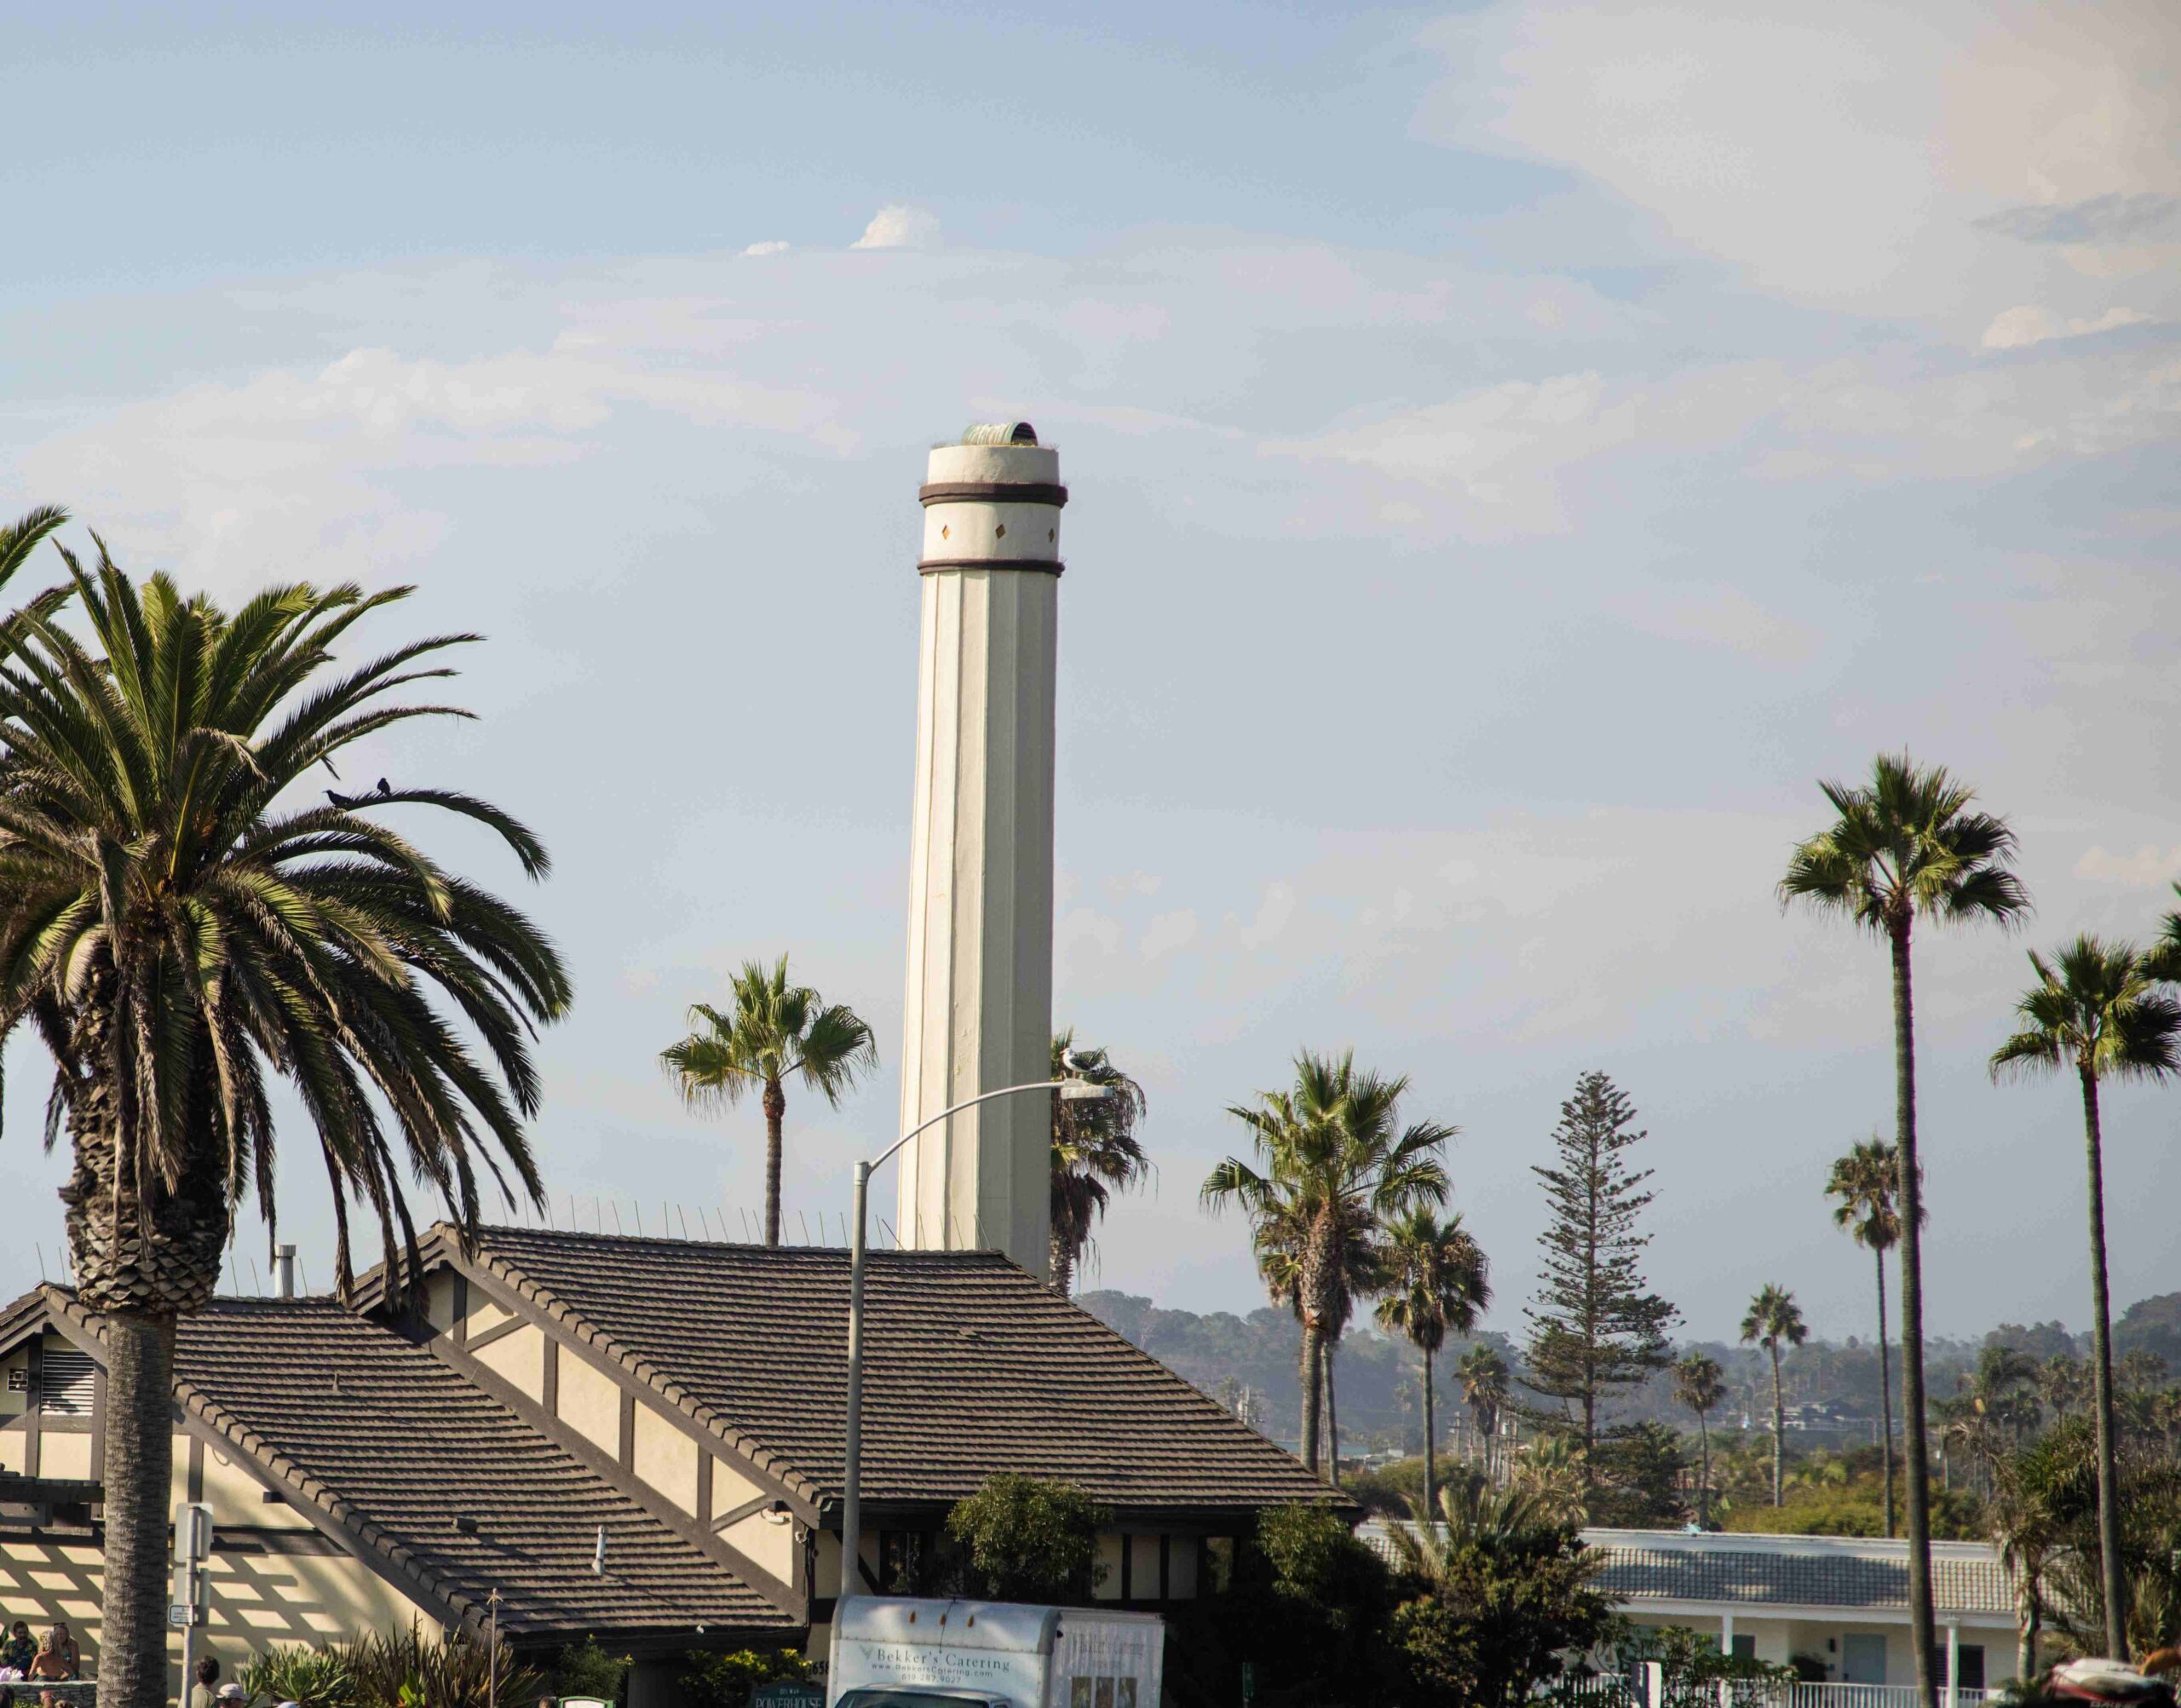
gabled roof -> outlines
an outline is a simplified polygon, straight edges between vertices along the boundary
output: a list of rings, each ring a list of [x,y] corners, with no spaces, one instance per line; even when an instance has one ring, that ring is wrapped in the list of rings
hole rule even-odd
[[[450,1620],[481,1621],[489,1594],[498,1590],[500,1628],[510,1636],[690,1633],[695,1628],[788,1630],[800,1623],[424,1349],[328,1299],[221,1299],[178,1327],[176,1399],[188,1414],[241,1452],[299,1508],[421,1602],[446,1608]],[[47,1287],[42,1296],[66,1332],[102,1355],[99,1322],[61,1289]],[[600,1527],[607,1533],[604,1571],[592,1571]]]
[[[1905,1613],[1908,1608],[1908,1544],[1873,1538],[1602,1530],[1585,1531],[1585,1538],[1603,1559],[1599,1585],[1622,1604],[1639,1607],[1646,1602],[1719,1602],[1741,1606],[1788,1605]],[[1938,1613],[2011,1617],[2015,1607],[2011,1584],[1995,1549],[1985,1543],[1933,1543],[1931,1564],[1933,1601]]]
[[[872,1251],[866,1274],[864,1498],[877,1502],[949,1503],[975,1492],[993,1473],[1010,1471],[1067,1480],[1114,1509],[1238,1512],[1268,1504],[1340,1498],[1291,1456],[1121,1337],[994,1252]],[[738,1440],[760,1462],[814,1501],[837,1499],[842,1475],[849,1253],[839,1248],[780,1247],[493,1228],[481,1230],[469,1262],[692,1415]],[[451,1228],[440,1230],[440,1251],[457,1256]]]

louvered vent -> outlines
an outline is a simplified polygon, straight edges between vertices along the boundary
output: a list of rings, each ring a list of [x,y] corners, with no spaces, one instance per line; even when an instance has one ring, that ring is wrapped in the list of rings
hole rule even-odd
[[[41,1380],[41,1411],[49,1414],[89,1417],[93,1410],[96,1366],[91,1356],[78,1350],[49,1348],[43,1354]]]

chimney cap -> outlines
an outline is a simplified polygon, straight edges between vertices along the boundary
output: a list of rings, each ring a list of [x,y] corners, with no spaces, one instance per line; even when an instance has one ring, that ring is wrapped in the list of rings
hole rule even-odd
[[[1001,423],[972,424],[964,429],[959,442],[967,445],[1001,445],[1036,446],[1039,442],[1034,427],[1026,420]]]

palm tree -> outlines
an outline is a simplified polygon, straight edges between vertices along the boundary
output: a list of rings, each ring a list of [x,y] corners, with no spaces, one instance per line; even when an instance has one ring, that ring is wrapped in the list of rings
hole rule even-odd
[[[1772,1503],[1775,1509],[1783,1504],[1784,1402],[1781,1364],[1781,1345],[1800,1346],[1807,1339],[1808,1331],[1793,1296],[1776,1284],[1767,1283],[1754,1297],[1741,1326],[1741,1341],[1762,1344],[1770,1353],[1772,1368],[1773,1407]]]
[[[1344,1329],[1358,1296],[1375,1291],[1378,1232],[1385,1222],[1418,1206],[1443,1205],[1449,1188],[1439,1153],[1457,1130],[1432,1121],[1397,1128],[1397,1107],[1409,1082],[1355,1069],[1352,1050],[1337,1059],[1298,1054],[1292,1090],[1261,1093],[1255,1107],[1236,1106],[1229,1111],[1248,1128],[1259,1167],[1230,1156],[1210,1172],[1200,1191],[1201,1201],[1214,1211],[1234,1202],[1252,1219],[1258,1265],[1275,1299],[1290,1301],[1303,1326],[1303,1458],[1314,1473],[1319,1468],[1319,1409],[1332,1388],[1326,1354]],[[1332,1481],[1338,1482],[1336,1438]]]
[[[1467,1335],[1490,1300],[1488,1260],[1456,1213],[1442,1222],[1430,1207],[1419,1205],[1389,1222],[1384,1235],[1385,1288],[1376,1309],[1377,1322],[1385,1331],[1406,1335],[1421,1353],[1425,1509],[1436,1510],[1436,1495],[1433,1360],[1450,1331]]]
[[[1553,1523],[1581,1524],[1587,1516],[1586,1504],[1592,1484],[1580,1438],[1571,1433],[1557,1433],[1536,1438],[1522,1454],[1511,1479],[1511,1488],[1528,1497]]]
[[[63,550],[89,637],[62,626],[51,600],[20,610],[0,645],[0,1040],[27,1020],[56,1062],[48,1142],[66,1126],[73,1162],[62,1196],[80,1303],[101,1315],[107,1374],[101,1702],[108,1708],[156,1708],[164,1701],[167,1525],[176,1324],[211,1298],[237,1205],[249,1193],[273,1233],[275,1133],[268,1082],[290,1080],[317,1133],[336,1211],[337,1285],[352,1286],[348,1213],[352,1196],[369,1201],[380,1221],[390,1296],[414,1297],[422,1274],[402,1176],[426,1181],[467,1230],[478,1222],[481,1165],[509,1200],[544,1201],[524,1124],[538,1105],[530,1027],[567,1008],[569,982],[553,946],[516,910],[433,860],[380,816],[432,808],[497,835],[532,878],[549,866],[536,837],[494,806],[453,791],[388,786],[323,803],[288,792],[354,745],[412,718],[467,714],[387,698],[406,684],[453,674],[434,657],[472,635],[425,638],[360,664],[336,670],[332,649],[363,617],[410,592],[279,585],[230,613],[155,575],[140,590],[100,548],[91,570]],[[448,1003],[484,1049],[482,1060],[456,1027]]]
[[[1892,972],[1900,1245],[1910,1621],[1918,1686],[1927,1708],[1936,1708],[1937,1689],[1930,1557],[1929,1458],[1926,1441],[1920,1238],[1925,1219],[1916,1136],[1912,942],[1916,922],[2017,923],[2029,911],[2028,894],[2011,870],[2017,839],[2004,819],[1972,809],[1975,794],[1940,768],[1919,768],[1904,754],[1876,757],[1867,785],[1820,782],[1835,822],[1794,848],[1777,891],[1784,906],[1800,900],[1847,917],[1885,940]]]
[[[1505,1359],[1492,1347],[1476,1343],[1459,1360],[1455,1371],[1462,1383],[1465,1401],[1485,1443],[1485,1474],[1488,1479],[1495,1473],[1495,1445],[1499,1418],[1511,1397],[1511,1374]]]
[[[1707,1527],[1711,1468],[1708,1434],[1708,1412],[1717,1407],[1724,1395],[1723,1372],[1718,1362],[1699,1350],[1692,1349],[1672,1368],[1676,1400],[1695,1414],[1700,1423],[1702,1458],[1699,1495],[1699,1524]]]
[[[792,1078],[835,1107],[864,1073],[876,1067],[878,1057],[870,1027],[846,1005],[827,1004],[816,991],[790,983],[785,954],[771,969],[751,961],[731,980],[731,1013],[698,1003],[688,1010],[692,1033],[661,1053],[660,1061],[688,1106],[705,1110],[736,1105],[749,1090],[758,1090],[766,1126],[765,1245],[780,1245],[783,1120],[786,1107],[786,1084]]]
[[[1885,1534],[1890,1540],[1895,1533],[1893,1426],[1885,1287],[1885,1254],[1899,1241],[1900,1228],[1896,1203],[1899,1169],[1896,1147],[1874,1136],[1834,1161],[1826,1190],[1835,1201],[1834,1222],[1873,1254],[1878,1315],[1877,1348],[1880,1368],[1883,1489]]]
[[[2040,1398],[2052,1409],[2056,1421],[2064,1422],[2074,1407],[2084,1402],[2086,1382],[2086,1372],[2080,1361],[2063,1353],[2053,1354],[2039,1370],[2036,1386]]]
[[[1073,1077],[1108,1088],[1105,1097],[1072,1101],[1054,1097],[1050,1165],[1050,1285],[1063,1299],[1070,1295],[1077,1267],[1091,1244],[1093,1225],[1107,1209],[1111,1191],[1132,1189],[1150,1176],[1151,1166],[1136,1136],[1136,1127],[1148,1108],[1142,1086],[1109,1061],[1106,1051],[1074,1048],[1073,1029],[1055,1034],[1051,1045],[1051,1078]]]
[[[2113,1363],[2104,1220],[2099,1085],[2110,1078],[2163,1078],[2181,1067],[2181,1004],[2159,988],[2157,961],[2125,943],[2110,943],[2085,934],[2063,947],[2050,963],[2033,951],[2029,958],[2037,979],[2016,1005],[2022,1027],[2001,1044],[1990,1058],[1993,1077],[2072,1068],[2079,1082],[2087,1156],[2090,1257],[2093,1312],[2093,1404],[2097,1436],[2101,1568],[2109,1653],[2126,1659],[2126,1584],[2121,1565],[2117,1475],[2115,1463]]]

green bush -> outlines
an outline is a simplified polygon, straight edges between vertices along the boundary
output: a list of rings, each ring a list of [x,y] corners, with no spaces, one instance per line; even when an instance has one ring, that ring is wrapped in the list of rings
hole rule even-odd
[[[807,1680],[815,1676],[812,1665],[801,1653],[791,1650],[762,1651],[745,1650],[728,1653],[692,1652],[682,1678],[683,1698],[689,1708],[747,1708],[757,1686],[777,1680]]]
[[[304,1708],[370,1708],[371,1699],[365,1696],[351,1658],[343,1646],[337,1645],[320,1650],[302,1646],[277,1647],[251,1659],[237,1675],[238,1681],[250,1697],[277,1704],[292,1700]]]
[[[632,1659],[612,1654],[593,1636],[586,1636],[583,1642],[564,1648],[550,1675],[553,1694],[592,1698],[610,1702],[620,1701]]]
[[[1096,1560],[1096,1535],[1111,1515],[1073,1485],[1002,1473],[988,1479],[977,1493],[955,1504],[947,1521],[947,1535],[962,1549],[963,1590],[972,1596],[1036,1603],[1087,1603],[1103,1573]]]

